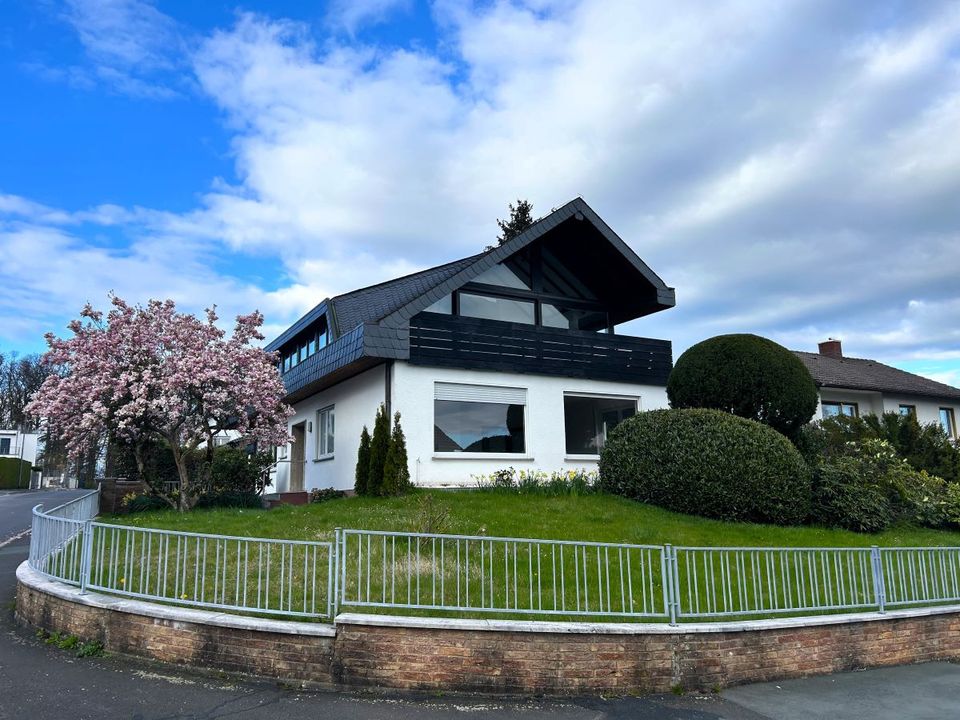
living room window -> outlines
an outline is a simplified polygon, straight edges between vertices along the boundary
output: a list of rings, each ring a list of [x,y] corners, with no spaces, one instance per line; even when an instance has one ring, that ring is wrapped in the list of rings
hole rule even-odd
[[[434,451],[438,453],[526,453],[525,435],[526,389],[449,383],[436,383],[434,406]]]
[[[624,420],[636,414],[638,407],[638,397],[606,397],[586,395],[564,394],[564,419],[566,446],[566,453],[570,455],[598,455],[611,431]]]
[[[858,403],[838,402],[822,402],[822,416],[825,418],[843,415],[850,417],[859,417]]]

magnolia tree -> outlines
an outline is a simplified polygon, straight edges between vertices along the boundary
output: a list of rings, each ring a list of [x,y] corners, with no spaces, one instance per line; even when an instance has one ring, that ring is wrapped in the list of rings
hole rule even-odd
[[[262,446],[275,446],[288,442],[287,420],[293,410],[282,401],[285,391],[272,354],[250,344],[264,337],[258,330],[264,320],[259,312],[237,317],[231,338],[217,326],[215,309],[207,310],[205,319],[176,311],[175,302],[150,300],[145,306],[132,306],[111,294],[112,310],[105,316],[88,304],[69,326],[74,336],[63,340],[48,333],[44,362],[55,370],[34,395],[27,412],[43,418],[59,433],[72,457],[80,455],[104,434],[132,446],[139,471],[143,470],[143,449],[159,440],[171,449],[180,481],[179,493],[168,493],[161,487],[152,488],[181,512],[192,507],[204,489],[203,477],[190,477],[188,456],[204,442],[212,449],[214,436],[224,429],[234,429]]]

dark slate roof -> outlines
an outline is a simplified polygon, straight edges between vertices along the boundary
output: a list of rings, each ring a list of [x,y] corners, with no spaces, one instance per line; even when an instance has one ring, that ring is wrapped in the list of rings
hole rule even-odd
[[[376,322],[446,281],[487,253],[480,253],[471,256],[388,281],[349,292],[332,298],[333,311],[338,335],[348,332],[359,325],[368,322]]]
[[[893,394],[960,400],[960,389],[880,363],[874,360],[847,357],[836,358],[808,352],[794,351],[810,372],[816,384],[820,387],[875,391]]]

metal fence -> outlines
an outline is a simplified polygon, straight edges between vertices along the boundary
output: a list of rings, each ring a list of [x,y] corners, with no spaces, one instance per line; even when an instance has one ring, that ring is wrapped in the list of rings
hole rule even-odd
[[[586,615],[636,617],[663,617],[667,607],[664,584],[664,547],[655,546],[477,536],[350,530],[337,530],[336,537],[340,562],[340,604],[364,607],[389,607],[454,611],[551,615]]]
[[[333,616],[333,578],[332,543],[267,539],[146,529],[91,522],[89,570],[86,588],[143,599],[158,600],[199,607],[275,615],[328,618]]]
[[[871,611],[960,603],[960,548],[734,548],[665,546],[338,529],[332,543],[200,534],[96,523],[99,490],[47,511],[34,507],[29,563],[37,571],[75,586],[136,598],[244,613],[332,619],[340,607],[392,609],[464,614],[612,619],[703,620]]]
[[[46,511],[42,509],[42,504],[33,507],[29,559],[30,566],[39,572],[72,585],[82,585],[85,576],[83,567],[84,533],[91,519],[97,515],[99,504],[99,488],[80,497]]]

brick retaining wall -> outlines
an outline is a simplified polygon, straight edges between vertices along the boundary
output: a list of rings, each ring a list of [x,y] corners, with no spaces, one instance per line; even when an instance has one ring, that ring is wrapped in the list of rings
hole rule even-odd
[[[337,618],[336,632],[329,626],[255,619],[112,598],[94,594],[80,596],[77,590],[39,576],[24,565],[18,570],[17,616],[32,625],[102,642],[107,650],[170,662],[284,679],[357,686],[496,693],[578,694],[664,692],[675,686],[704,690],[750,682],[796,677],[876,666],[960,659],[960,607],[796,619],[686,625],[674,629],[662,624],[607,624],[454,620],[344,614]]]

